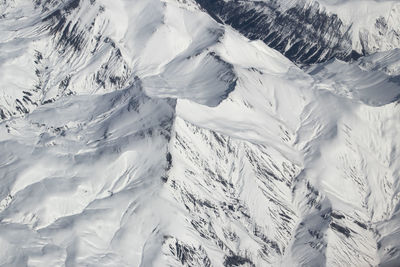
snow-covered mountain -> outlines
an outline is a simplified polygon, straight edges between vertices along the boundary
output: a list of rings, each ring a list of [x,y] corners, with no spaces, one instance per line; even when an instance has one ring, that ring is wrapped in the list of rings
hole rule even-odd
[[[196,0],[200,5],[219,21],[227,23],[251,39],[261,39],[269,46],[276,49],[292,60],[298,63],[308,63],[323,62],[335,57],[346,61],[376,52],[389,50],[400,47],[400,2],[393,0],[302,0],[250,0],[246,1],[240,0]]]
[[[397,266],[400,262],[400,138],[400,57],[398,35],[399,8],[395,1],[282,1],[102,0],[3,0],[0,4],[0,93],[0,266]],[[301,38],[302,45],[294,55],[279,46],[283,39],[291,43]],[[381,36],[376,22],[382,15],[387,29]],[[270,29],[276,29],[280,36],[268,43]],[[359,10],[358,16],[350,16],[349,10]],[[319,57],[309,52],[317,48]]]

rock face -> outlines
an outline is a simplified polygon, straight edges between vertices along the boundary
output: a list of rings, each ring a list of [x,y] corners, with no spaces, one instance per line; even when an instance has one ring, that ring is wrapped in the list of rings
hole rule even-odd
[[[332,58],[336,58],[347,61],[357,59],[362,55],[388,49],[398,48],[400,44],[400,36],[399,17],[400,5],[393,1],[390,6],[380,3],[365,1],[351,5],[351,1],[339,1],[338,8],[331,8],[329,0],[322,4],[318,2],[301,0],[297,1],[283,0],[268,1],[212,0],[195,0],[217,20],[230,25],[247,37],[254,40],[258,39],[262,40],[269,46],[279,51],[294,62],[304,64],[323,62]],[[364,5],[373,9],[377,4],[381,6],[382,12],[376,15],[368,9],[364,10]],[[348,10],[353,13],[351,18],[347,17]],[[363,16],[372,18],[368,20],[359,18]],[[328,10],[323,6],[328,4]],[[383,16],[389,14],[387,18]]]
[[[351,37],[349,33],[350,27],[346,27],[337,15],[332,15],[322,11],[317,3],[308,7],[304,3],[300,3],[285,10],[281,10],[278,1],[272,1],[267,2],[259,1],[229,1],[227,4],[224,0],[218,1],[198,0],[197,2],[215,17],[219,18],[221,21],[232,26],[247,37],[254,40],[257,39],[263,40],[267,45],[279,51],[291,60],[297,63],[313,63],[322,62],[335,57],[345,60],[356,59],[361,55],[352,49]]]
[[[48,104],[63,96],[75,94],[79,91],[83,93],[95,93],[99,91],[112,91],[125,86],[129,83],[128,79],[132,76],[128,64],[124,59],[120,50],[111,39],[106,37],[104,32],[108,19],[104,12],[104,7],[94,1],[75,1],[3,1],[1,5],[3,16],[1,20],[1,29],[3,33],[1,39],[3,62],[3,74],[1,78],[4,98],[0,100],[0,113],[3,119],[20,114],[26,114],[43,104]]]
[[[396,266],[400,261],[399,215],[400,197],[400,139],[400,80],[399,51],[395,40],[384,39],[375,50],[359,51],[351,29],[345,16],[322,10],[317,3],[294,1],[252,1],[104,0],[41,1],[9,0],[0,2],[0,63],[3,67],[0,78],[0,203],[0,266]],[[386,37],[393,25],[387,22]]]

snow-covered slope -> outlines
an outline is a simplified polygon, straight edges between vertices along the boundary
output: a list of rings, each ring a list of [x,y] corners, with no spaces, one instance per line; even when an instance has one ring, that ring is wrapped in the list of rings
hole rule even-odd
[[[400,4],[394,0],[385,0],[381,1],[369,0],[282,0],[270,1],[266,0],[258,1],[252,0],[248,1],[234,0],[196,0],[201,6],[217,19],[232,26],[251,39],[260,39],[270,46],[276,49],[295,62],[307,64],[329,60],[334,57],[347,61],[369,54],[380,51],[386,51],[400,47]]]
[[[351,36],[353,47],[357,52],[367,54],[379,51],[386,51],[391,49],[400,47],[400,4],[398,1],[388,0],[375,1],[375,0],[327,0],[318,0],[322,7],[329,13],[336,14],[342,20],[345,25],[350,25]],[[312,0],[311,2],[317,2]]]
[[[3,66],[0,80],[2,120],[0,126],[0,264],[4,266],[374,266],[396,266],[400,261],[399,225],[400,177],[399,142],[400,118],[398,67],[398,50],[378,53],[351,63],[334,60],[302,69],[261,41],[250,41],[230,27],[219,24],[191,1],[160,0],[2,1],[0,62]]]
[[[392,0],[307,0],[302,2],[304,2],[311,6],[316,5],[323,11],[330,15],[335,14],[349,29],[352,42],[352,46],[354,50],[360,53],[365,53],[369,54],[378,51],[386,51],[400,46],[400,41],[399,37],[400,29],[400,2]],[[282,6],[286,8],[297,1],[287,0],[281,0]]]

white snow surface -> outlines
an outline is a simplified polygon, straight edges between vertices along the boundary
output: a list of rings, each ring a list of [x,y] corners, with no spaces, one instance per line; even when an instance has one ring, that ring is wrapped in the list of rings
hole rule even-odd
[[[0,9],[4,15],[0,20],[0,106],[5,114],[0,124],[0,266],[378,266],[397,266],[400,261],[400,138],[400,86],[397,49],[378,53],[351,63],[334,60],[302,70],[260,41],[250,41],[228,27],[218,24],[191,1],[157,0],[35,1],[1,1]],[[27,110],[17,113],[18,99]],[[345,2],[329,1],[331,5],[342,6]],[[378,6],[392,3],[381,1]]]
[[[396,0],[277,0],[281,10],[284,11],[296,6],[307,7],[313,6],[318,8],[321,12],[325,12],[329,15],[336,15],[343,23],[342,33],[349,32],[351,37],[353,49],[358,52],[370,54],[376,52],[388,51],[396,48],[400,48],[400,2]],[[263,2],[271,2],[268,0],[260,0]],[[248,1],[261,2],[258,0],[250,0]],[[224,0],[227,1],[234,1],[232,0]]]
[[[318,2],[320,6],[330,13],[337,14],[345,25],[351,25],[351,30],[353,42],[353,48],[360,53],[363,49],[369,53],[379,51],[385,51],[400,47],[399,32],[400,34],[400,5],[399,1],[393,0],[309,0],[310,3]],[[378,21],[384,22],[383,25],[379,25]]]

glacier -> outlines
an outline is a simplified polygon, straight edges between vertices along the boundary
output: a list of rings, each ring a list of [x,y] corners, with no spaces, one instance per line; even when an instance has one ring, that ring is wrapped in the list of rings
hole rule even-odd
[[[325,14],[339,14],[330,22],[340,26],[330,32],[341,40],[336,47],[324,46],[325,39],[321,38],[318,60],[310,55],[312,30],[305,35],[304,48],[293,57],[249,29],[238,28],[204,6],[204,0],[5,0],[0,3],[0,92],[0,266],[398,266],[400,262],[400,90],[400,49],[396,33],[400,24],[395,1],[308,1],[280,0],[275,2],[281,12],[289,7],[306,5],[316,12],[323,6]],[[369,18],[349,17],[347,11],[365,4],[364,12],[377,7]],[[394,15],[385,21],[388,31],[377,36],[376,18],[387,17],[387,12]],[[245,6],[269,1],[228,1],[214,3]],[[290,25],[282,25],[282,32],[294,40],[299,36]],[[343,31],[351,23],[355,29]]]

